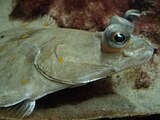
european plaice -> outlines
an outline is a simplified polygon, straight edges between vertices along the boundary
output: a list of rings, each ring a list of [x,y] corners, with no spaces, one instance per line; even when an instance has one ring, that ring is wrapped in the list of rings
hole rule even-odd
[[[66,88],[79,86],[87,84],[87,83],[105,78],[107,76],[132,67],[146,63],[152,57],[154,49],[151,43],[146,38],[137,36],[133,34],[134,25],[126,19],[118,16],[113,16],[104,32],[92,32],[80,30],[61,28],[56,27],[52,19],[48,17],[44,17],[48,20],[37,20],[30,23],[9,29],[0,33],[0,103],[0,107],[10,107],[15,106],[16,111],[18,116],[23,117],[30,115],[33,111],[35,107],[37,99],[41,98],[46,95]]]

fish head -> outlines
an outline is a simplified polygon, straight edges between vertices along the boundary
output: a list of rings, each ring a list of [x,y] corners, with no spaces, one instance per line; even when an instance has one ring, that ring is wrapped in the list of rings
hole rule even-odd
[[[58,82],[75,85],[91,82],[100,79],[118,72],[128,68],[143,64],[145,63],[152,57],[154,49],[152,44],[145,38],[140,37],[133,34],[133,29],[134,25],[127,20],[123,18],[117,16],[113,17],[104,32],[99,33],[95,33],[86,31],[69,29],[57,29],[54,31],[52,31],[55,35],[51,41],[42,46],[41,51],[37,57],[35,64],[36,68],[48,79]]]
[[[110,21],[109,25],[102,34],[101,41],[101,51],[102,49],[104,59],[108,59],[106,60],[106,64],[111,65],[111,66],[116,68],[117,70],[115,71],[120,71],[124,69],[132,67],[146,63],[149,59],[150,60],[153,55],[154,51],[154,47],[153,44],[150,43],[148,39],[142,36],[134,35],[133,31],[134,27],[134,26],[132,23],[125,19],[117,16],[113,16]]]

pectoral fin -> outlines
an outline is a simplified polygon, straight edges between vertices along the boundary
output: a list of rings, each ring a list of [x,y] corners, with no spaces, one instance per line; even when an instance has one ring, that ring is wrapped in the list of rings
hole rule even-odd
[[[26,99],[28,100],[23,101],[23,102],[18,104],[13,107],[10,107],[12,108],[8,110],[9,114],[15,113],[12,115],[15,116],[17,118],[24,118],[25,116],[29,116],[31,114],[35,107],[36,103],[34,100]]]

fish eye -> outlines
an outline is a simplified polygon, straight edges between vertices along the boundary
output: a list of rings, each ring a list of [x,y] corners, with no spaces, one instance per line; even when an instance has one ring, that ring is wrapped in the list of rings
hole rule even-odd
[[[126,48],[129,44],[130,46],[131,40],[131,34],[123,25],[117,24],[112,24],[108,26],[105,30],[103,34],[102,40],[101,43],[101,50],[102,50],[109,53],[114,53],[119,52]]]
[[[116,32],[118,33],[113,34],[112,40],[116,43],[119,44],[123,44],[127,41],[126,36],[124,33]]]

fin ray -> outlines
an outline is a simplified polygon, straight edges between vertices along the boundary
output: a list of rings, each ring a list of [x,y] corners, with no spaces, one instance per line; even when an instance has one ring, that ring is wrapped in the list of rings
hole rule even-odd
[[[57,27],[57,26],[54,19],[50,16],[46,15],[37,19],[32,20],[34,21],[28,22],[25,24],[23,24],[27,27],[34,27],[32,26],[37,27]]]
[[[14,113],[14,116],[18,118],[24,118],[25,116],[29,116],[33,111],[35,107],[36,103],[34,100],[27,99],[21,103],[18,104],[13,107],[12,107],[8,109],[8,113],[10,114]]]

